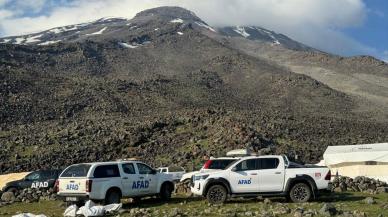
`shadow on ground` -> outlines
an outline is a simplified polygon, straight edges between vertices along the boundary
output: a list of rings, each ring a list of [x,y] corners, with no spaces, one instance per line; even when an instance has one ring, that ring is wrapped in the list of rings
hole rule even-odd
[[[144,208],[157,207],[162,206],[166,204],[182,204],[182,203],[186,204],[194,202],[203,201],[206,203],[204,198],[200,197],[189,197],[180,195],[170,199],[169,201],[162,201],[158,198],[146,198],[136,202],[132,203],[124,203],[123,206],[124,209],[137,208]],[[361,196],[348,193],[325,193],[315,200],[310,201],[313,202],[324,203],[328,202],[332,203],[339,202],[350,202],[361,201],[365,199],[365,196]],[[234,198],[227,201],[226,203],[241,204],[248,202],[263,202],[265,198],[252,198],[248,199],[238,198]],[[292,203],[281,197],[276,198],[269,198],[272,202],[285,203]]]
[[[181,196],[177,197],[174,197],[167,201],[161,201],[161,199],[157,198],[146,198],[136,202],[130,203],[123,203],[123,207],[124,209],[137,208],[144,208],[157,207],[162,206],[166,204],[175,204],[188,203],[202,201],[203,199],[204,198],[196,197],[188,197]]]

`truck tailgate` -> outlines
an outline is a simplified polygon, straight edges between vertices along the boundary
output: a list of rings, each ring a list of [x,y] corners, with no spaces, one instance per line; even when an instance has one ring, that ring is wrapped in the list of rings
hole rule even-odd
[[[82,194],[86,194],[87,187],[86,186],[87,178],[71,177],[69,178],[60,178],[59,181],[59,189],[58,194],[61,195],[71,195]]]

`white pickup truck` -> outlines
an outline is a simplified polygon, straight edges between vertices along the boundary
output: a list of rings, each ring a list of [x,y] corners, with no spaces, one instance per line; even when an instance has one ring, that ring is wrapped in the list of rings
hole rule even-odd
[[[174,189],[174,185],[169,175],[161,173],[157,173],[157,171],[140,161],[117,161],[115,162],[89,163],[77,164],[70,166],[63,171],[59,177],[56,184],[58,187],[58,196],[69,202],[75,202],[84,201],[89,199],[97,201],[102,201],[106,204],[119,203],[122,197],[138,199],[147,196],[159,196],[163,199],[169,199]]]
[[[182,167],[175,166],[171,166],[169,167],[161,167],[157,168],[158,172],[160,173],[164,173],[170,175],[172,180],[176,182],[177,181],[179,181],[186,172],[184,168]]]
[[[269,156],[254,156],[244,157],[237,161],[231,164],[225,170],[196,174],[192,179],[191,190],[193,194],[206,197],[209,202],[216,204],[225,202],[230,197],[246,197],[269,196],[284,196],[295,202],[306,202],[313,198],[317,197],[320,190],[325,190],[329,189],[329,183],[331,178],[331,174],[329,169],[325,167],[305,167],[289,162],[286,156],[271,155]]]

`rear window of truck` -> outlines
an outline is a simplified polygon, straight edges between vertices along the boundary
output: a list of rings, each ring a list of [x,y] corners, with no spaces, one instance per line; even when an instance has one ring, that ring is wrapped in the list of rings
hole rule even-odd
[[[223,170],[224,169],[230,164],[232,164],[230,163],[237,161],[234,159],[214,159],[209,161],[211,161],[211,162],[207,169],[219,169]]]
[[[60,177],[86,177],[91,166],[92,165],[86,164],[80,164],[78,165],[74,165],[69,167],[62,173]]]

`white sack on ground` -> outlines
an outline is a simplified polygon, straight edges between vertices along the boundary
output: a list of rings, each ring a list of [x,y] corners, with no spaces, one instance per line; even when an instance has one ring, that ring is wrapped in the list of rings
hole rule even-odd
[[[46,217],[46,216],[42,214],[40,215],[36,215],[29,213],[24,213],[20,214],[12,216],[13,217]]]
[[[122,208],[122,204],[112,204],[104,206],[105,211],[108,213],[116,212],[120,210]]]
[[[65,211],[63,215],[66,217],[76,217],[78,209],[79,208],[75,205],[72,205],[68,207]]]
[[[84,206],[83,206],[79,208],[75,205],[68,207],[64,213],[64,217],[74,217],[78,215],[81,215],[87,217],[92,217],[103,216],[107,213],[109,213],[116,212],[120,210],[122,206],[122,204],[112,204],[104,206],[97,205],[91,201],[87,201]]]

